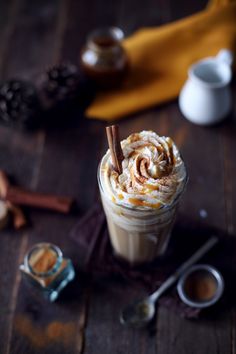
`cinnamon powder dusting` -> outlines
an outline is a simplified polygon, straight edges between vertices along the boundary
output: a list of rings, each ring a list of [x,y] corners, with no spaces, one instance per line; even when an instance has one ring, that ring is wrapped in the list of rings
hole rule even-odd
[[[35,347],[40,348],[44,348],[53,344],[65,345],[63,346],[68,348],[68,346],[76,341],[82,341],[84,338],[77,338],[79,334],[79,336],[83,337],[83,329],[78,327],[77,323],[70,321],[64,323],[60,321],[53,321],[44,327],[36,324],[29,318],[23,315],[18,315],[15,320],[14,326],[19,335],[23,336],[28,339],[31,344]]]

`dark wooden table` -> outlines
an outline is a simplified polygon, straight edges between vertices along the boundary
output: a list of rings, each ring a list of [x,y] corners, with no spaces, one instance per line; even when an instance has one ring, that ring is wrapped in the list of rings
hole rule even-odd
[[[64,296],[55,304],[48,304],[43,299],[32,297],[23,283],[18,268],[27,249],[35,243],[44,240],[53,242],[60,246],[67,256],[71,257],[78,270],[80,265],[76,245],[68,236],[79,215],[64,216],[32,209],[28,214],[33,225],[22,232],[10,230],[0,232],[0,354],[98,353],[191,354],[227,354],[236,352],[235,310],[220,311],[213,315],[192,322],[163,307],[159,307],[155,324],[156,332],[123,329],[117,319],[118,309],[137,295],[137,291],[120,281],[96,282],[92,286],[80,281],[79,271],[70,298]],[[49,66],[61,59],[77,61],[79,51],[89,30],[102,25],[118,25],[128,34],[143,26],[160,25],[198,11],[205,6],[205,2],[146,0],[145,6],[136,1],[50,0],[10,0],[0,0],[0,74],[2,80],[14,77],[32,79]],[[235,233],[236,222],[233,213],[236,207],[235,119],[233,115],[222,125],[211,128],[204,128],[192,125],[181,116],[176,101],[135,115],[120,122],[121,137],[125,137],[132,132],[148,129],[156,131],[161,135],[170,135],[180,147],[188,168],[190,180],[179,214],[179,219],[191,219],[196,227],[213,227],[225,233],[225,237],[232,238]],[[98,162],[107,146],[104,130],[105,123],[79,118],[75,128],[69,125],[61,129],[41,130],[31,134],[21,132],[0,126],[0,167],[13,175],[20,185],[39,191],[66,194],[76,197],[81,215],[92,205],[97,195],[96,170]],[[200,212],[203,208],[208,216],[202,219]]]

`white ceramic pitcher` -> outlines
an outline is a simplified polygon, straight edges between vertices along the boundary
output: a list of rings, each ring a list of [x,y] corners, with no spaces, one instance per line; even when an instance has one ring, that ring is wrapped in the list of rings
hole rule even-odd
[[[179,106],[182,113],[187,119],[196,124],[207,125],[217,123],[224,119],[230,111],[232,107],[232,99],[229,85],[232,75],[231,65],[233,61],[233,56],[231,51],[223,49],[214,57],[206,58],[192,65],[188,72],[188,79],[182,89],[179,98]]]

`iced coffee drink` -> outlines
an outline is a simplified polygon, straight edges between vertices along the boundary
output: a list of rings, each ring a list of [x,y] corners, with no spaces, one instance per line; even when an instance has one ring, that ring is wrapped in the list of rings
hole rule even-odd
[[[102,202],[107,220],[111,243],[116,254],[131,263],[137,263],[151,261],[158,256],[164,253],[168,243],[175,218],[178,203],[185,186],[187,177],[184,163],[176,146],[170,137],[158,136],[155,132],[149,131],[141,131],[143,132],[133,134],[121,142],[122,155],[121,167],[120,172],[114,165],[111,154],[111,147],[106,153],[100,163],[98,170],[98,180]]]

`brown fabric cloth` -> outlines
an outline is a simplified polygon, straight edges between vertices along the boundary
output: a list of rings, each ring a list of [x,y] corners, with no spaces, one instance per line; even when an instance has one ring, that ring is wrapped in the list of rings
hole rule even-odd
[[[175,227],[168,249],[164,257],[158,259],[150,264],[139,266],[132,266],[114,256],[110,242],[104,213],[101,205],[99,202],[87,212],[78,222],[72,231],[70,236],[77,242],[80,252],[85,255],[85,270],[97,276],[120,276],[128,281],[132,286],[145,287],[148,293],[154,291],[179,265],[193,254],[211,235],[216,233],[215,230],[201,230],[197,228],[190,222],[190,224],[180,225]],[[179,313],[182,317],[191,318],[197,318],[202,310],[192,308],[184,304],[179,298],[175,287],[160,298],[159,304],[167,307]],[[224,271],[224,267],[230,269],[233,262],[235,265],[236,245],[235,241],[233,248],[229,244],[223,254],[231,252],[233,257],[225,257],[227,265],[217,261],[223,259],[218,253],[220,247],[222,255],[222,240],[220,245],[215,246],[201,261],[201,263],[208,263],[217,267],[220,271]],[[228,269],[223,275],[229,273]],[[236,268],[234,272],[234,278],[236,273]],[[233,298],[231,290],[231,297]]]

